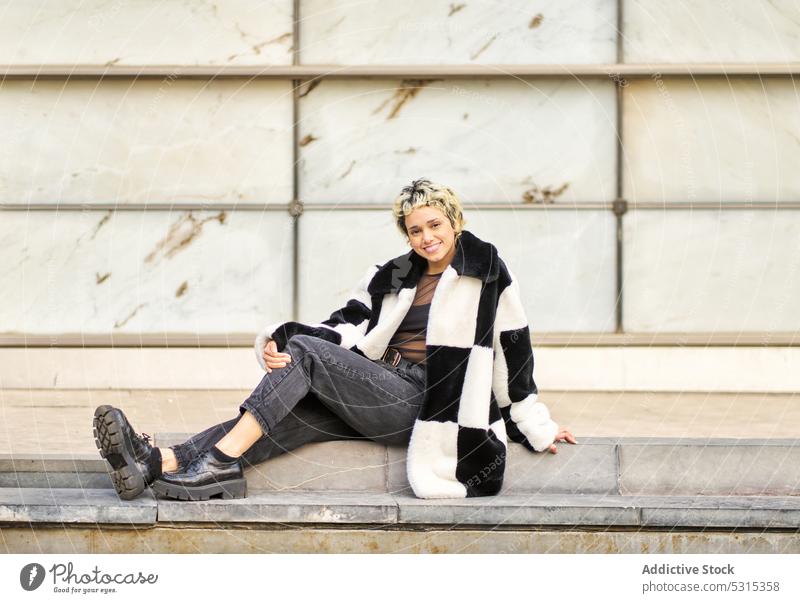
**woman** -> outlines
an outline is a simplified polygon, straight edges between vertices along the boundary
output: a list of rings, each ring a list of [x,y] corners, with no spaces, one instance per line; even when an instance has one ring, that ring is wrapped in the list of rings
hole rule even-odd
[[[247,495],[243,469],[310,442],[363,437],[390,445],[408,445],[407,472],[414,493],[423,499],[494,495],[502,486],[507,437],[533,450],[556,452],[555,440],[577,443],[570,432],[551,421],[546,407],[537,398],[529,331],[516,282],[494,247],[465,230],[461,205],[452,189],[421,179],[404,188],[393,206],[397,226],[411,247],[411,251],[380,266],[371,266],[345,306],[317,326],[291,322],[272,324],[256,337],[255,353],[266,375],[240,407],[240,417],[210,428],[174,448],[152,448],[148,436],[137,435],[121,410],[105,405],[95,411],[94,430],[97,446],[111,466],[111,477],[121,499],[132,499],[150,485],[156,493],[173,499],[204,500],[214,496],[237,498]]]

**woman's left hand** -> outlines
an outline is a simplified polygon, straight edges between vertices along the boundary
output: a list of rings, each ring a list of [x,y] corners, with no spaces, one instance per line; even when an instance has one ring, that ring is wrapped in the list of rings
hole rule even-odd
[[[577,444],[577,441],[571,432],[564,427],[559,425],[559,430],[555,438],[555,442],[565,441],[572,444]],[[557,448],[555,443],[552,443],[548,449],[549,453],[556,454],[557,452]]]

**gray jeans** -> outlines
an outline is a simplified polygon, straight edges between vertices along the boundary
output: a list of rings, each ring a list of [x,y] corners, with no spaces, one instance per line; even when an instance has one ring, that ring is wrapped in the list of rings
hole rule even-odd
[[[254,465],[308,443],[345,439],[367,439],[390,445],[406,445],[423,402],[426,385],[426,367],[403,360],[395,367],[385,361],[372,361],[345,348],[313,336],[297,335],[290,339],[283,351],[291,356],[292,362],[286,366],[265,374],[258,386],[240,406],[240,414],[247,410],[258,420],[264,434],[243,456],[244,465]],[[199,453],[210,448],[226,434],[238,421],[237,417],[199,433],[180,445],[173,447],[179,466],[184,467]]]

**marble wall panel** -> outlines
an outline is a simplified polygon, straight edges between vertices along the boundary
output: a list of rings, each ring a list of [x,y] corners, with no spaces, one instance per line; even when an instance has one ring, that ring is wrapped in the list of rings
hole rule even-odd
[[[228,0],[218,3],[171,0],[156,2],[144,0],[10,0],[3,3],[0,25],[0,64],[31,65],[236,65],[288,65],[292,63],[292,0]]]
[[[536,332],[614,331],[615,285],[615,221],[612,212],[558,210],[548,211],[474,210],[466,209],[467,229],[480,238],[496,244],[501,256],[519,280],[522,297],[534,337]],[[300,238],[300,320],[318,322],[345,303],[349,292],[370,264],[380,264],[410,250],[393,224],[390,211],[307,211],[301,219]]]
[[[235,332],[255,332],[271,322],[291,318],[292,293],[291,288],[292,240],[291,219],[286,212],[166,211],[5,211],[0,213],[0,327],[4,333],[184,333],[213,334]]]
[[[640,210],[630,212],[624,216],[624,259],[623,314],[624,330],[631,332],[794,332],[800,329],[800,237],[800,211],[790,210],[667,211]]]
[[[316,323],[328,318],[332,312],[345,304],[351,291],[366,272],[370,265],[381,264],[410,250],[395,224],[390,210],[376,211],[339,210],[332,208],[328,210],[306,210],[299,221],[299,320],[308,323]]]
[[[324,0],[302,0],[301,5],[301,61],[305,64],[455,64],[475,63],[512,64],[532,63],[561,64],[614,62],[616,55],[616,3],[608,0],[514,0],[500,4],[490,1],[452,2],[448,0],[389,2],[374,0],[351,3],[331,3]]]
[[[800,60],[800,45],[797,40],[800,29],[800,5],[794,0],[727,0],[723,2],[699,2],[688,0],[665,2],[658,0],[625,0],[623,5],[624,57],[626,62],[674,63],[679,62],[795,62]]]
[[[162,80],[134,80],[7,81],[0,83],[0,131],[4,133],[0,152],[0,203],[215,203],[287,203],[292,195],[291,87],[289,82],[228,80],[207,81],[166,79]]]
[[[551,79],[527,80],[401,80],[325,81],[300,93],[300,197],[307,202],[390,202],[410,180],[424,176],[451,186],[468,202],[545,202],[568,203],[613,200],[615,193],[615,88],[611,81]]]
[[[693,80],[681,77],[634,80],[624,89],[623,132],[625,152],[624,167],[624,194],[628,200],[657,202],[708,201],[725,203],[729,201],[768,202],[800,201],[800,101],[796,84],[790,78],[721,78]]]

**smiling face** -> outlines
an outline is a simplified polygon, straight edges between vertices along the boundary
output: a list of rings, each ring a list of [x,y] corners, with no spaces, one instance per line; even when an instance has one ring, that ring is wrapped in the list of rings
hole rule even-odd
[[[411,247],[419,255],[428,261],[428,273],[436,274],[444,271],[454,257],[456,248],[455,244],[456,234],[449,220],[442,211],[435,207],[423,206],[415,209],[405,217],[405,224]]]

